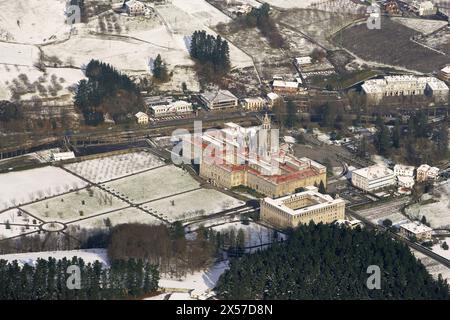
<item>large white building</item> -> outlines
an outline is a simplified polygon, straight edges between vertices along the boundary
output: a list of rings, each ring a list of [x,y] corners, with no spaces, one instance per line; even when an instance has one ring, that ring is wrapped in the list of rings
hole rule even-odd
[[[421,77],[409,75],[401,75],[399,76],[387,76],[381,79],[373,79],[365,81],[362,87],[363,92],[368,97],[371,102],[378,103],[385,97],[394,96],[412,96],[427,95],[432,97],[437,101],[447,101],[449,92],[449,89],[445,82],[433,77]]]
[[[334,199],[329,195],[319,193],[317,188],[312,186],[307,186],[305,191],[274,199],[269,197],[264,198],[261,202],[261,219],[269,223],[278,227],[285,228],[290,227],[294,228],[301,224],[308,224],[311,220],[315,223],[331,223],[345,218],[345,201],[339,198]]]
[[[150,113],[155,117],[159,117],[171,115],[176,115],[192,113],[193,112],[193,108],[192,103],[191,103],[181,100],[173,102],[167,104],[155,105],[149,106]]]
[[[126,11],[129,15],[144,15],[145,13],[146,8],[145,4],[137,0],[130,0],[125,3],[125,7]]]
[[[353,171],[351,177],[352,184],[356,187],[368,192],[372,191],[393,185],[396,183],[396,178],[393,171],[386,167],[382,165],[377,164],[375,165],[359,169]]]
[[[209,91],[204,93],[199,96],[201,103],[207,108],[211,110],[222,109],[226,109],[236,107],[238,106],[238,98],[231,93],[230,91],[226,90],[219,90],[217,91]]]

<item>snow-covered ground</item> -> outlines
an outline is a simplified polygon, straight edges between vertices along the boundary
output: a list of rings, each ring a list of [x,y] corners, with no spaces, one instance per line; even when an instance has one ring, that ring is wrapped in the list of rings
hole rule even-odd
[[[149,152],[135,152],[131,153],[117,155],[89,160],[79,162],[65,165],[65,168],[76,173],[77,174],[82,176],[88,180],[96,183],[106,181],[160,166],[165,164],[164,162]]]
[[[0,60],[0,64],[16,65],[25,66],[32,66],[38,60],[39,56],[39,50],[36,46],[24,44],[8,43],[4,42],[0,42],[0,53],[1,51]]]
[[[32,92],[21,95],[21,98],[27,100],[34,96],[38,96],[43,97],[35,85],[36,82],[46,88],[53,87],[52,78],[55,78],[61,87],[61,89],[56,91],[58,98],[62,98],[66,95],[68,95],[68,101],[71,101],[72,93],[69,89],[78,83],[82,79],[86,79],[82,71],[78,69],[66,68],[47,68],[45,73],[32,66],[12,65],[0,64],[0,99],[10,99],[11,95],[10,87],[15,88],[18,83],[21,90],[28,87],[19,77],[20,76],[26,75],[29,84],[30,84],[35,88],[30,91]],[[51,96],[47,89],[47,97],[52,97]]]
[[[13,254],[0,255],[0,260],[5,260],[11,262],[17,260],[19,264],[25,264],[34,265],[39,258],[46,260],[51,257],[57,259],[62,259],[64,258],[71,259],[74,257],[82,258],[85,263],[92,263],[97,260],[105,266],[109,266],[109,262],[106,249],[86,249],[82,250],[55,251],[23,253]]]
[[[70,174],[59,168],[49,166],[46,167],[23,171],[0,174],[0,210],[23,203],[29,202],[30,200],[41,199],[47,196],[60,194],[74,188],[79,188],[87,185],[84,181]]]
[[[114,192],[128,196],[130,201],[134,203],[140,203],[157,199],[163,197],[174,195],[174,194],[199,188],[199,183],[191,177],[189,173],[173,165],[169,165],[161,167],[142,173],[111,182],[105,184],[105,187]]]
[[[240,206],[245,204],[244,202],[231,197],[218,191],[211,189],[200,189],[194,191],[156,201],[143,205],[144,208],[150,210],[155,211],[162,214],[164,218],[175,221],[205,215],[209,215],[220,212],[224,210]]]
[[[36,231],[40,228],[39,227],[40,221],[35,220],[36,224],[33,223],[34,218],[30,217],[23,213],[19,213],[18,209],[12,209],[7,211],[0,214],[0,239],[9,238]],[[6,226],[9,225],[9,227]]]
[[[419,259],[426,268],[429,273],[433,276],[433,278],[437,279],[439,274],[441,274],[444,280],[447,280],[450,284],[450,268],[447,267],[439,263],[435,260],[415,250],[411,249],[412,252],[417,259]]]
[[[236,235],[241,228],[244,232],[245,236],[245,245],[248,247],[261,245],[271,243],[275,240],[274,237],[274,230],[261,225],[256,223],[251,222],[247,225],[246,225],[239,221],[240,222],[236,222],[228,223],[212,227],[212,229],[218,232],[229,232],[234,229]],[[277,237],[278,240],[282,239],[286,240],[286,235],[282,234],[278,232]]]
[[[229,268],[228,261],[224,261],[214,265],[207,270],[203,271],[197,272],[191,275],[187,275],[184,279],[178,280],[169,279],[162,276],[159,282],[159,287],[164,288],[181,289],[185,289],[192,290],[190,297],[195,298],[204,295],[208,293],[215,287],[218,280],[223,273]],[[182,299],[187,298],[187,295],[181,295]],[[173,296],[177,298],[177,295]]]
[[[432,228],[450,228],[450,181],[442,185],[435,187],[433,192],[433,196],[428,199],[434,202],[423,205],[419,204],[415,204],[411,206],[407,207],[406,212],[410,217],[421,219],[422,216],[425,216],[427,221],[429,222]]]
[[[65,18],[64,11],[66,7],[66,0],[18,0],[12,1],[4,0],[0,0],[0,40],[6,41],[26,43],[37,44],[45,43],[66,37],[71,27],[65,23]]]
[[[450,237],[447,237],[443,239],[438,240],[440,241],[432,247],[432,251],[439,255],[440,255],[449,260],[450,260],[450,249],[444,250],[442,247],[443,242],[446,242],[450,247]]]
[[[69,230],[75,228],[74,230],[85,229],[101,229],[107,227],[106,222],[108,219],[112,227],[121,224],[129,223],[152,224],[161,224],[162,220],[158,219],[155,217],[139,209],[131,207],[111,213],[103,215],[96,216],[82,221],[69,224]]]
[[[45,200],[23,207],[23,209],[46,222],[55,221],[66,223],[72,221],[85,218],[94,215],[121,208],[128,207],[128,204],[123,201],[96,187],[90,189],[92,193],[92,197],[87,189],[83,189],[76,192],[71,193]]]
[[[426,35],[432,33],[445,26],[447,26],[448,22],[444,21],[436,20],[431,20],[412,18],[393,17],[392,20],[399,23],[404,25],[407,27]]]

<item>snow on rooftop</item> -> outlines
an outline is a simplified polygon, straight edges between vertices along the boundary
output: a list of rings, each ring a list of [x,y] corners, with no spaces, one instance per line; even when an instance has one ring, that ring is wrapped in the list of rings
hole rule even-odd
[[[401,224],[399,227],[404,229],[415,234],[421,234],[419,233],[429,232],[433,230],[429,227],[418,222],[408,222],[410,223]]]
[[[393,171],[383,165],[379,164],[363,168],[356,170],[353,171],[353,174],[356,174],[361,176],[370,180],[382,178],[384,177],[393,175],[394,173]]]

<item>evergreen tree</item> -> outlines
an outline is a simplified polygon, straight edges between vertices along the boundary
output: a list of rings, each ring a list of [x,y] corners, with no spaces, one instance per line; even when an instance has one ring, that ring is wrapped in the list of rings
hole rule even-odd
[[[153,76],[157,79],[161,81],[166,81],[168,78],[168,73],[166,64],[163,61],[160,54],[159,53],[154,61],[153,68]]]

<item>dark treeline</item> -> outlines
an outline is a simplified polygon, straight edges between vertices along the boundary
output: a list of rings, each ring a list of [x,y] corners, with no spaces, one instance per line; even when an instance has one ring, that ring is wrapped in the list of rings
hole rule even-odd
[[[376,120],[376,125],[378,130],[375,139],[375,143],[376,151],[383,155],[388,156],[395,154],[399,154],[409,163],[415,165],[419,165],[423,163],[432,163],[447,158],[449,154],[448,141],[448,126],[444,123],[438,125],[433,128],[429,122],[427,114],[422,110],[416,112],[410,116],[406,125],[402,126],[400,120],[395,121],[393,128],[389,129],[384,123],[380,117]]]
[[[34,265],[19,265],[16,260],[10,263],[4,260],[0,260],[0,300],[76,300],[125,299],[142,296],[156,291],[158,287],[159,274],[155,266],[141,260],[113,261],[110,267],[103,267],[99,261],[87,264],[80,258],[75,257],[71,260],[65,259],[57,260],[52,258],[48,260],[38,259]],[[72,264],[80,267],[80,289],[70,289],[66,283],[72,283],[68,269]]]
[[[0,101],[0,122],[8,122],[16,120],[19,120],[23,118],[23,113],[21,109],[19,104],[12,102],[4,100]]]
[[[246,27],[257,27],[260,31],[263,36],[269,41],[270,46],[276,48],[280,48],[285,46],[285,42],[278,29],[274,21],[269,14],[271,9],[269,4],[265,3],[258,8],[254,8],[245,16],[241,17],[237,19],[238,24],[242,25]]]
[[[293,232],[285,243],[272,245],[269,249],[232,260],[230,268],[220,279],[217,288],[220,296],[226,299],[450,299],[449,287],[441,278],[434,280],[421,263],[415,258],[406,245],[394,241],[385,233],[377,233],[358,228],[353,230],[332,225],[302,225]],[[381,271],[381,289],[370,290],[367,286],[368,277],[367,268],[371,265],[379,266]]]
[[[202,64],[212,69],[211,71],[222,74],[228,72],[230,67],[229,48],[228,42],[222,39],[220,35],[216,37],[207,33],[204,31],[196,31],[193,33],[190,47],[190,56]]]
[[[131,81],[129,77],[119,72],[114,68],[108,64],[95,60],[91,60],[87,66],[85,73],[88,80],[81,80],[78,84],[75,97],[75,105],[80,109],[84,116],[86,124],[91,125],[96,125],[104,122],[104,116],[107,112],[117,122],[124,122],[132,120],[131,114],[133,114],[141,109],[142,101],[138,87]]]

